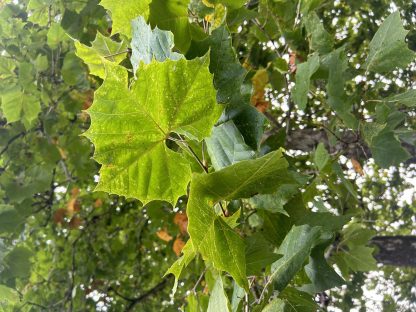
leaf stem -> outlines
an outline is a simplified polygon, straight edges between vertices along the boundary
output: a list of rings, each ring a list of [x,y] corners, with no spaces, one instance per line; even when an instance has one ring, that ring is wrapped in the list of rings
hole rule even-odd
[[[204,171],[204,172],[208,174],[208,169],[201,160],[198,156],[182,136],[178,134],[179,138],[180,139],[178,139],[171,137],[167,138],[175,142],[180,143],[178,144],[181,148],[185,149],[193,156],[200,166]],[[227,215],[227,213],[223,206],[221,202],[218,202],[224,216],[226,217]]]

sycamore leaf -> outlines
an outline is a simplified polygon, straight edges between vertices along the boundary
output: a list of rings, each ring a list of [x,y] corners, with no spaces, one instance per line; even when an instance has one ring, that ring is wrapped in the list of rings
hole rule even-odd
[[[345,244],[350,248],[354,248],[354,246],[363,245],[367,245],[372,237],[377,233],[373,230],[366,228],[361,224],[357,223],[352,223],[347,226],[347,227],[343,229],[342,237],[343,237],[342,241],[338,244],[341,245]]]
[[[10,311],[12,310],[5,309],[8,305],[12,305],[19,302],[20,301],[18,292],[15,290],[4,285],[0,285],[0,303],[1,311]]]
[[[228,104],[238,104],[242,99],[248,103],[249,103],[249,95],[245,98],[243,98],[242,87],[247,72],[241,65],[238,60],[232,45],[231,36],[228,30],[225,26],[221,26],[213,31],[211,38],[211,57],[210,70],[214,75],[214,84],[217,90],[217,99],[219,103]]]
[[[360,162],[356,159],[355,158],[351,158],[351,162],[354,170],[355,172],[362,176],[364,176],[364,171],[362,167]]]
[[[301,13],[304,14],[305,14],[317,8],[324,0],[305,0],[301,2]]]
[[[280,291],[284,289],[294,276],[301,269],[303,264],[309,255],[313,246],[315,245],[319,238],[320,234],[320,227],[311,227],[307,225],[303,225],[299,226],[293,226],[289,233],[286,236],[279,248],[278,253],[284,256],[272,264],[271,271],[271,277],[269,283],[274,282],[275,288]]]
[[[145,20],[149,15],[149,5],[152,0],[123,0],[122,4],[116,0],[101,0],[100,5],[111,12],[112,24],[112,34],[121,33],[129,37],[131,36],[131,21],[135,18],[140,15],[144,16]]]
[[[286,304],[284,312],[306,312],[319,311],[319,307],[316,303],[313,297],[309,294],[299,290],[293,287],[286,287],[278,296],[283,299]]]
[[[261,274],[262,270],[268,265],[274,262],[282,256],[276,254],[271,251],[272,245],[259,233],[255,233],[247,238],[246,241],[247,248],[246,249],[246,257],[247,275],[256,275]]]
[[[47,25],[48,21],[48,16],[49,16],[48,12],[50,9],[54,4],[54,0],[30,0],[28,3],[27,8],[30,13],[28,17],[28,20],[32,22],[41,26],[43,26]]]
[[[186,214],[184,213],[176,213],[173,221],[178,227],[182,235],[186,234],[187,232],[188,222],[188,218]]]
[[[240,311],[242,300],[244,297],[245,293],[244,289],[239,286],[234,280],[233,282],[233,291],[231,301],[231,311],[234,312]]]
[[[289,202],[289,201],[299,190],[299,185],[295,183],[291,184],[284,184],[279,187],[275,193],[271,194],[259,194],[249,199],[249,202],[252,208],[258,209],[262,209],[267,210],[273,213],[281,213],[287,215],[287,213],[284,209],[284,205]]]
[[[275,298],[266,305],[262,310],[262,312],[284,312],[287,305],[283,300],[279,298]]]
[[[202,29],[198,26],[189,22],[188,9],[189,0],[153,0],[150,5],[150,13],[149,20],[152,26],[157,26],[161,29],[165,30],[169,30],[173,32],[176,47],[184,54],[188,51],[192,38],[205,37],[205,34]]]
[[[17,210],[11,205],[0,204],[0,233],[9,232],[13,232],[22,222],[24,220],[22,216],[20,216]]]
[[[416,89],[412,89],[403,93],[391,96],[386,99],[387,102],[398,104],[407,106],[408,107],[415,107],[416,105]]]
[[[2,261],[2,265],[4,269],[1,273],[1,278],[3,279],[22,278],[27,278],[30,274],[32,264],[30,259],[33,255],[32,251],[27,248],[22,246],[18,246],[5,255]]]
[[[246,266],[244,241],[214,210],[214,204],[221,200],[230,200],[238,198],[246,198],[251,196],[255,193],[271,193],[286,180],[288,163],[283,157],[281,151],[276,151],[258,159],[242,161],[211,174],[193,174],[187,212],[189,220],[188,230],[196,250],[200,252],[205,260],[211,261],[216,269],[228,272],[241,287],[248,289],[248,283],[246,277]]]
[[[65,38],[65,32],[59,23],[53,23],[52,24],[49,29],[47,35],[47,43],[52,49],[56,49],[61,41]]]
[[[244,85],[244,82],[247,72],[241,65],[232,46],[231,36],[226,26],[221,26],[214,30],[210,38],[211,53],[210,54],[211,59],[210,70],[214,76],[214,84],[217,91],[217,102],[227,105],[220,119],[219,124],[232,119],[234,123],[244,138],[246,144],[255,150],[257,150],[263,131],[262,126],[264,122],[264,118],[262,114],[257,111],[257,109],[250,104],[251,86]]]
[[[172,240],[174,238],[164,229],[160,230],[156,232],[157,237],[166,242],[168,242]]]
[[[366,62],[365,67],[367,71],[375,71],[381,73],[389,72],[398,67],[403,68],[407,66],[415,57],[415,53],[408,48],[405,39],[408,31],[403,28],[403,24],[400,17],[400,13],[396,11],[386,18],[372,39],[369,46],[370,50]]]
[[[317,148],[314,154],[314,162],[318,169],[318,170],[322,170],[328,162],[330,160],[330,156],[326,149],[324,144],[323,143],[319,143]]]
[[[225,292],[221,276],[218,276],[216,280],[215,284],[210,296],[207,312],[228,312],[230,311],[229,306],[229,302]]]
[[[6,119],[8,123],[10,123],[18,121],[22,122],[26,129],[28,129],[32,126],[34,121],[37,117],[41,109],[39,98],[31,94],[25,94],[19,87],[15,87],[6,91],[2,92],[1,97],[1,108]]]
[[[393,131],[383,131],[373,138],[370,148],[375,161],[378,165],[384,168],[395,165],[397,166],[401,163],[407,160],[411,155],[402,147],[400,143],[396,138]]]
[[[101,87],[96,91],[93,105],[88,110],[91,117],[91,126],[85,134],[95,145],[94,158],[103,165],[100,170],[100,178],[97,190],[136,198],[144,203],[159,199],[175,204],[178,197],[186,193],[186,188],[191,176],[191,170],[188,161],[183,155],[168,148],[165,143],[171,132],[187,135],[200,140],[209,135],[211,129],[221,113],[221,107],[215,102],[215,91],[211,83],[212,77],[208,70],[208,57],[190,61],[182,60],[176,61],[168,60],[162,63],[154,61],[147,65],[141,63],[138,78],[129,88],[127,71],[122,67],[109,62],[106,66],[107,77]]]
[[[351,112],[352,104],[345,92],[346,71],[348,67],[348,61],[343,47],[342,47],[327,55],[327,56],[323,61],[328,70],[328,79],[327,86],[328,102],[331,107],[348,127],[355,129],[359,123]]]
[[[368,145],[371,146],[372,144],[373,139],[386,127],[386,123],[382,124],[375,122],[361,122],[360,125],[360,130],[361,134]]]
[[[356,272],[359,271],[369,271],[377,269],[377,263],[373,256],[374,248],[369,247],[361,245],[355,246],[349,250],[343,250],[342,256],[344,260],[350,269]]]
[[[305,266],[305,270],[306,274],[313,284],[305,285],[300,289],[312,294],[327,290],[336,287],[340,286],[346,282],[334,271],[334,270],[327,262],[324,255],[326,248],[328,244],[322,244],[314,248],[309,258],[309,263]]]
[[[298,105],[300,109],[305,110],[307,103],[307,96],[309,91],[310,83],[311,76],[318,70],[319,66],[319,58],[318,54],[313,54],[308,58],[307,62],[297,65],[296,76],[296,84],[292,92],[293,99],[296,105]]]
[[[331,52],[333,47],[333,42],[332,38],[323,26],[318,16],[315,12],[311,12],[305,17],[303,22],[308,33],[310,37],[310,44],[311,48],[321,54],[325,54]]]
[[[190,238],[182,249],[182,251],[183,255],[176,261],[175,261],[165,274],[164,276],[169,275],[167,274],[172,274],[175,276],[175,280],[173,288],[173,293],[175,293],[177,289],[178,281],[184,268],[189,265],[190,262],[195,258],[196,254],[196,252],[192,243],[191,239]]]
[[[183,247],[184,249],[185,243],[180,237],[179,237],[177,237],[174,242],[172,248],[176,255],[178,256],[181,254]]]
[[[83,44],[78,41],[75,41],[76,55],[83,60],[88,67],[91,74],[99,77],[103,79],[105,78],[105,64],[113,62],[116,64],[120,63],[125,57],[127,52],[127,46],[124,41],[120,42],[114,41],[98,32],[97,31],[97,36],[93,42],[91,47],[87,46]]]
[[[216,171],[242,160],[252,159],[256,153],[251,148],[246,145],[242,136],[232,120],[231,120],[213,128],[211,136],[205,139],[207,150],[213,166]]]
[[[140,16],[132,21],[133,34],[131,43],[132,49],[132,54],[130,59],[133,67],[133,71],[135,74],[141,61],[148,65],[153,59],[161,62],[167,59],[177,60],[183,57],[180,53],[172,52],[172,50],[174,43],[173,34],[169,31],[165,31],[161,30],[156,27],[152,30],[143,17]]]

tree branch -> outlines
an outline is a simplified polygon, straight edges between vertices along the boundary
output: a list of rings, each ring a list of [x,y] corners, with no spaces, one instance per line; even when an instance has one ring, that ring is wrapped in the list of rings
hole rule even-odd
[[[126,311],[126,312],[133,311],[133,308],[142,301],[143,301],[149,297],[153,296],[153,295],[162,290],[163,290],[167,283],[171,275],[170,274],[167,278],[163,279],[160,283],[155,286],[138,297],[130,300],[128,301],[131,301],[129,305],[127,306]]]

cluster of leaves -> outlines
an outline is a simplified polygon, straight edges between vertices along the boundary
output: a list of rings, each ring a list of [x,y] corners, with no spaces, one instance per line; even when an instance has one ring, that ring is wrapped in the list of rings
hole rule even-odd
[[[371,156],[379,167],[397,166],[411,158],[407,148],[415,143],[410,111],[415,105],[413,90],[384,95],[352,81],[353,74],[376,78],[408,65],[416,57],[405,41],[406,33],[397,11],[386,18],[369,43],[360,46],[366,58],[354,69],[348,64],[355,46],[339,40],[324,27],[320,15],[325,16],[325,1],[300,1],[174,0],[80,1],[31,0],[2,6],[0,15],[1,61],[0,71],[2,124],[1,149],[0,272],[0,302],[6,310],[94,310],[98,306],[117,311],[121,309],[207,311],[318,311],[315,295],[347,283],[352,273],[377,269],[372,247],[367,245],[374,232],[363,225],[362,195],[338,159],[348,153],[358,174],[362,174],[361,163]],[[304,154],[291,151],[292,136],[299,128],[294,114],[295,110],[312,130],[325,129],[326,142],[314,142]],[[289,105],[286,113],[269,102]],[[308,118],[317,113],[322,119]],[[94,180],[99,182],[93,194]],[[171,285],[174,293],[168,301]]]

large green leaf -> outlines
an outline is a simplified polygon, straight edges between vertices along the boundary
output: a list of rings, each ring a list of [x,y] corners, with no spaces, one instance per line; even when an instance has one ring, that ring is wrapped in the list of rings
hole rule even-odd
[[[13,232],[22,221],[23,218],[19,215],[18,211],[11,205],[4,205],[0,204],[0,233],[7,232]]]
[[[214,84],[217,90],[217,99],[219,103],[230,104],[237,104],[243,99],[244,102],[248,102],[250,97],[243,93],[242,86],[247,72],[240,64],[232,47],[231,36],[225,25],[213,30],[210,40],[211,46],[211,58],[210,69],[214,76]]]
[[[189,0],[153,0],[150,5],[150,13],[149,20],[152,26],[157,26],[161,29],[165,30],[169,30],[173,32],[176,47],[184,54],[188,51],[192,38],[198,38],[202,39],[205,35],[202,29],[198,26],[189,22],[188,9]]]
[[[369,247],[361,245],[359,246],[355,246],[351,249],[345,250],[341,254],[344,260],[350,269],[354,271],[369,271],[377,269],[377,263],[373,256],[374,248]]]
[[[18,87],[15,87],[6,91],[2,92],[1,97],[1,107],[5,117],[8,123],[10,123],[18,121],[22,122],[26,129],[28,129],[32,126],[34,121],[41,110],[39,98],[31,94],[27,94]]]
[[[17,291],[4,285],[0,285],[0,311],[5,312],[9,310],[3,310],[3,308],[14,304],[19,302],[19,295]]]
[[[398,67],[403,68],[407,66],[415,57],[415,53],[408,48],[405,39],[408,31],[403,28],[403,24],[400,17],[400,13],[396,11],[386,18],[371,41],[369,46],[370,50],[366,61],[365,68],[369,71],[375,71],[381,73],[389,72]]]
[[[144,16],[147,20],[149,13],[149,5],[152,0],[123,0],[122,4],[116,0],[101,0],[100,4],[105,8],[111,12],[112,24],[112,34],[121,33],[131,38],[131,21],[140,15]]]
[[[295,288],[291,287],[287,287],[279,294],[279,298],[281,298],[287,303],[285,306],[285,312],[306,312],[319,311],[319,308],[314,299],[310,294],[301,291]]]
[[[191,173],[188,161],[180,154],[169,149],[165,143],[171,132],[184,134],[200,140],[209,135],[212,127],[221,113],[221,107],[215,102],[215,91],[211,83],[212,77],[208,70],[208,57],[190,61],[182,60],[176,61],[168,60],[162,63],[154,61],[148,65],[141,63],[138,78],[129,88],[127,71],[123,67],[111,64],[106,65],[107,77],[101,87],[96,91],[93,105],[88,111],[91,117],[91,127],[85,134],[95,145],[94,157],[101,165],[100,180],[96,189],[140,199],[144,203],[155,199],[165,200],[174,204],[179,196],[185,194]]]
[[[169,31],[165,31],[161,30],[156,27],[152,30],[150,26],[146,22],[144,18],[141,16],[132,21],[133,34],[131,44],[132,50],[132,54],[130,59],[133,67],[133,72],[135,73],[139,67],[141,61],[148,65],[153,59],[159,61],[163,61],[167,59],[177,60],[183,57],[181,54],[172,51],[174,43],[173,40],[173,34]]]
[[[255,193],[271,193],[281,184],[285,182],[288,164],[282,155],[281,151],[276,151],[258,159],[242,161],[219,171],[209,174],[195,174],[192,179],[190,194],[187,211],[189,220],[188,229],[194,245],[206,260],[210,260],[217,269],[229,272],[240,286],[247,289],[245,250],[244,241],[215,211],[214,204],[221,200],[230,200],[238,198],[246,198],[251,196]]]
[[[311,12],[305,17],[303,22],[308,33],[310,37],[310,44],[311,48],[321,54],[325,54],[331,52],[333,47],[333,41],[330,35],[325,29],[320,21],[318,16],[315,12]]]
[[[343,46],[329,54],[323,61],[328,71],[328,79],[327,86],[328,102],[331,107],[339,116],[347,126],[354,129],[358,126],[358,122],[351,112],[352,104],[347,96],[345,92],[346,71],[348,67],[348,62]]]
[[[303,264],[309,255],[313,246],[316,244],[320,235],[320,227],[311,227],[307,225],[303,225],[299,226],[293,226],[289,233],[287,235],[279,248],[278,253],[284,256],[272,264],[270,282],[268,283],[274,282],[274,288],[280,291],[283,290],[295,275],[302,267]]]
[[[173,274],[175,276],[175,280],[173,288],[173,293],[175,293],[177,289],[178,281],[182,273],[183,269],[187,267],[191,261],[195,258],[196,254],[191,240],[189,240],[183,248],[182,251],[182,256],[176,261],[175,261],[165,274],[165,275],[169,274]]]
[[[415,107],[416,105],[416,89],[412,89],[400,94],[394,95],[386,99],[387,102],[403,105],[407,106],[408,107]]]
[[[210,70],[214,75],[214,84],[217,91],[217,102],[227,105],[223,115],[220,120],[220,124],[232,119],[247,143],[252,149],[257,150],[263,131],[264,118],[250,103],[251,86],[247,87],[244,82],[247,72],[241,65],[232,46],[231,36],[228,30],[224,25],[214,30],[209,40],[211,48],[211,57]]]
[[[59,43],[65,39],[65,32],[60,25],[61,24],[55,23],[53,23],[50,27],[48,31],[47,38],[47,42],[49,46],[53,49],[55,49],[58,47]]]
[[[29,0],[27,8],[30,13],[28,20],[41,26],[43,26],[47,25],[49,18],[49,10],[54,7],[54,0]]]
[[[64,81],[67,85],[74,86],[88,86],[87,79],[87,74],[85,71],[85,67],[82,62],[80,58],[76,56],[74,52],[68,52],[65,56],[61,70],[62,76]]]
[[[105,78],[105,64],[112,62],[117,64],[121,62],[126,56],[127,52],[127,45],[124,41],[118,42],[114,41],[98,32],[97,33],[96,38],[92,43],[91,47],[87,46],[83,44],[78,41],[75,41],[76,55],[83,60],[90,70],[90,74],[95,75],[103,79]]]
[[[299,185],[295,183],[291,184],[284,184],[279,187],[275,193],[271,194],[259,194],[249,199],[249,202],[252,207],[256,209],[262,209],[267,210],[273,213],[282,213],[287,215],[287,213],[284,209],[284,205],[289,202],[289,201],[299,190]]]
[[[402,147],[400,143],[396,138],[393,131],[383,131],[373,138],[370,146],[375,162],[380,166],[384,168],[388,168],[390,166],[396,166],[405,161],[410,157],[410,154]]]
[[[225,292],[221,276],[218,276],[216,280],[215,284],[210,296],[207,312],[228,312],[230,311],[229,306],[229,302]]]
[[[276,261],[280,256],[272,252],[271,249],[272,245],[259,233],[255,233],[246,239],[246,257],[247,275],[259,275],[266,266]]]
[[[30,259],[33,254],[28,248],[19,246],[15,248],[7,254],[5,256],[2,262],[4,269],[1,273],[1,278],[7,280],[17,278],[25,278],[29,276],[32,264]]]
[[[262,310],[262,312],[285,312],[285,309],[287,305],[283,300],[279,298],[275,298],[266,305]]]
[[[306,312],[319,311],[318,306],[315,302],[311,295],[291,287],[287,287],[283,292],[279,294],[279,297],[274,299],[266,306],[264,308],[261,312]]]
[[[308,58],[307,62],[298,65],[296,73],[296,84],[292,92],[292,96],[294,103],[298,105],[300,109],[305,110],[307,103],[307,96],[309,91],[310,83],[311,76],[318,70],[319,66],[319,58],[318,54],[313,54]]]
[[[328,244],[321,244],[313,249],[309,259],[309,263],[305,267],[305,271],[307,276],[311,280],[312,284],[302,286],[302,290],[313,294],[327,290],[336,287],[340,286],[346,282],[334,271],[334,270],[327,262],[324,255],[326,248]]]
[[[318,169],[321,170],[323,169],[330,159],[330,156],[326,149],[324,144],[323,143],[319,143],[315,151],[314,156],[314,162]]]
[[[213,167],[218,170],[233,164],[239,161],[254,158],[255,153],[251,148],[246,145],[242,136],[232,120],[230,120],[214,128],[210,137],[206,138],[207,150],[210,156]]]

